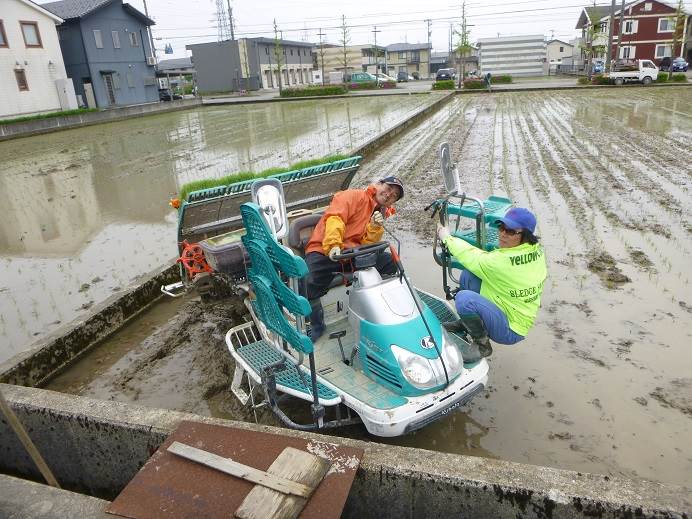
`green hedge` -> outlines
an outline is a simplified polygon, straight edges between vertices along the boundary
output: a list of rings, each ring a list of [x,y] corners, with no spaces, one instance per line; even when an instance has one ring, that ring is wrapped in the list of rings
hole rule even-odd
[[[589,84],[589,82],[588,77],[579,77],[577,82],[581,85],[585,85]]]
[[[86,109],[78,109],[63,111],[19,117],[16,118],[0,120],[0,124],[12,124],[35,120],[47,119],[57,117],[67,116],[98,111],[96,108],[90,108]]]
[[[396,81],[388,80],[387,81],[383,81],[379,83],[379,87],[382,88],[388,89],[389,88],[394,88],[398,87]]]
[[[657,83],[664,83],[668,81],[668,74],[659,72],[659,73],[654,81]]]
[[[595,85],[606,85],[610,84],[610,79],[606,76],[599,74],[592,76],[592,80],[591,83]]]
[[[347,94],[347,89],[342,85],[334,85],[324,86],[319,85],[315,86],[310,86],[302,88],[292,88],[282,89],[281,97],[306,97],[315,96],[338,95]]]
[[[348,84],[348,90],[359,90],[378,89],[377,81],[369,81],[367,82],[352,82]]]
[[[496,76],[491,76],[491,84],[501,84],[512,83],[513,81],[511,75],[498,75]]]
[[[678,82],[686,82],[687,78],[685,73],[673,73],[671,78],[669,72],[659,72],[659,73],[655,81],[658,83],[664,83],[669,81]]]
[[[203,179],[190,182],[181,186],[180,199],[185,200],[189,193],[203,189],[227,185],[236,182],[258,178],[262,178],[277,174],[301,169],[317,165],[345,159],[349,157],[348,155],[335,154],[321,158],[302,161],[292,164],[287,167],[276,167],[267,169],[257,173],[251,172],[240,172],[228,175],[220,178],[210,179]]]
[[[674,73],[672,76],[672,81],[677,82],[686,82],[687,80],[686,74],[682,73]]]
[[[447,90],[454,89],[455,87],[455,81],[453,80],[441,80],[439,81],[435,81],[432,85],[432,90]]]
[[[483,80],[479,79],[465,79],[463,82],[463,88],[466,89],[483,89],[485,88],[485,84]]]

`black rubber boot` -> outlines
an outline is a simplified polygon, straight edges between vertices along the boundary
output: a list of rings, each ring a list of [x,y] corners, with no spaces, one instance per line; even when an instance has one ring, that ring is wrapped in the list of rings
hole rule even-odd
[[[474,313],[475,314],[462,314],[460,320],[459,320],[477,346],[482,357],[489,357],[492,353],[492,348],[481,317]]]
[[[314,343],[325,333],[326,327],[324,320],[324,311],[320,299],[317,299],[309,301],[312,309],[310,316],[310,337],[313,343]]]

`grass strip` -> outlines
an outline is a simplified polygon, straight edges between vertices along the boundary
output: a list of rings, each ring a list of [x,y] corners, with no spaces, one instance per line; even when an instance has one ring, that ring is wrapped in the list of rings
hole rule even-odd
[[[46,119],[58,117],[82,114],[82,113],[95,112],[99,110],[95,108],[89,108],[87,109],[77,109],[41,114],[20,117],[9,119],[4,119],[0,120],[1,125],[21,123],[29,121]]]
[[[189,193],[199,190],[228,185],[236,182],[267,177],[281,173],[303,169],[309,167],[345,159],[349,157],[348,155],[335,154],[321,158],[301,161],[293,164],[287,167],[275,167],[267,169],[257,173],[245,171],[232,174],[219,178],[198,180],[187,183],[181,187],[180,200],[186,200]]]

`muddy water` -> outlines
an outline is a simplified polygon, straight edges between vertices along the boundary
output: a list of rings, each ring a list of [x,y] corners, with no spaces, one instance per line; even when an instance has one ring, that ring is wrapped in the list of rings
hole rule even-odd
[[[435,94],[352,99],[210,107],[151,116],[0,143],[0,190],[5,205],[0,223],[0,363],[36,340],[131,284],[139,276],[170,262],[177,253],[175,239],[176,216],[167,203],[184,183],[197,179],[218,177],[240,170],[256,171],[335,153],[347,153],[436,99]]]
[[[417,285],[441,294],[441,274],[431,261],[430,246],[434,224],[421,209],[441,192],[436,151],[440,142],[449,141],[467,192],[477,195],[504,194],[536,211],[550,267],[537,324],[524,342],[512,347],[495,345],[487,394],[471,403],[468,408],[407,437],[387,441],[393,443],[590,472],[634,476],[691,486],[692,462],[692,306],[688,264],[692,247],[691,196],[692,89],[633,88],[619,91],[531,93],[460,96],[388,146],[363,166],[353,184],[362,185],[386,171],[403,177],[408,192],[390,226],[404,241],[403,260]],[[191,320],[181,316],[198,313],[200,304],[194,300],[152,322],[153,330],[144,338],[133,333],[126,355],[104,361],[105,369],[86,363],[76,379],[57,381],[50,388],[88,395],[252,420],[227,391],[229,365],[221,338],[229,323],[237,322],[239,312],[225,302],[210,306]],[[363,438],[363,428],[353,427],[339,433]],[[258,418],[265,423],[275,423],[266,413]],[[158,376],[174,372],[188,379]],[[175,395],[169,385],[178,384]]]

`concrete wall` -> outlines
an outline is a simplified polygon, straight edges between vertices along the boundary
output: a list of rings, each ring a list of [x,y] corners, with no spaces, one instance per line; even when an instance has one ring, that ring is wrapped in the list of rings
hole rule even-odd
[[[191,420],[340,444],[363,449],[364,454],[342,516],[348,518],[463,517],[486,518],[572,518],[591,517],[608,518],[623,517],[688,518],[692,509],[692,489],[639,480],[580,473],[495,460],[412,449],[210,418],[113,402],[105,402],[42,390],[0,384],[0,389],[19,418],[26,427],[63,488],[111,499],[125,486],[150,456],[182,420]],[[37,479],[39,475],[5,420],[0,419],[0,471],[12,475]]]
[[[187,45],[186,48],[192,52],[192,61],[197,73],[197,79],[198,91],[202,93],[219,92],[225,92],[237,90],[237,80],[242,76],[242,70],[237,39],[226,41]]]
[[[200,98],[167,102],[158,102],[141,105],[130,106],[96,112],[87,112],[75,115],[57,117],[4,125],[0,125],[0,141],[14,138],[23,137],[65,129],[126,119],[161,112],[181,110],[191,108],[203,104]]]
[[[59,44],[55,24],[59,19],[50,16],[41,10],[19,0],[2,0],[2,8],[0,14],[8,46],[0,48],[0,119],[60,110],[61,106],[55,81],[67,77]],[[19,20],[26,21],[33,21],[37,23],[42,47],[26,47]],[[23,70],[29,90],[20,90],[15,75],[15,70]]]

